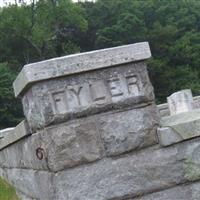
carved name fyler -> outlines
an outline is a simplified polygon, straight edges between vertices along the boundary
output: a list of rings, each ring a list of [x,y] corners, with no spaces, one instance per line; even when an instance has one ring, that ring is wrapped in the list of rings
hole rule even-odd
[[[85,83],[80,85],[67,86],[63,88],[58,91],[50,91],[51,101],[53,109],[54,114],[61,114],[75,109],[79,109],[82,107],[88,107],[92,105],[100,105],[111,102],[117,102],[125,98],[141,95],[141,88],[138,77],[138,76],[130,72],[124,75],[114,74],[109,79],[105,80],[100,80],[89,83]]]

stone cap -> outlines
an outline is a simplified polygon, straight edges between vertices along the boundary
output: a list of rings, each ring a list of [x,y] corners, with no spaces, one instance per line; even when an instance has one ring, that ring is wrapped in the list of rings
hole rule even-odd
[[[160,145],[165,146],[166,146],[187,140],[195,137],[199,137],[200,135],[200,109],[195,109],[197,110],[191,110],[190,112],[180,113],[174,115],[161,118],[160,125],[162,127],[158,128],[157,132]]]
[[[43,61],[31,64],[25,65],[22,70],[17,77],[13,84],[15,96],[17,97],[21,95],[27,87],[29,87],[32,83],[45,80],[84,72],[103,68],[107,68],[116,65],[127,63],[134,62],[147,59],[151,57],[151,53],[150,48],[148,42],[143,42],[127,45],[111,48],[82,53],[75,54]]]
[[[30,135],[30,133],[28,125],[26,121],[24,119],[22,122],[18,124],[15,128],[11,128],[2,130],[1,132],[5,134],[0,138],[0,151],[6,147],[25,137],[29,135]]]

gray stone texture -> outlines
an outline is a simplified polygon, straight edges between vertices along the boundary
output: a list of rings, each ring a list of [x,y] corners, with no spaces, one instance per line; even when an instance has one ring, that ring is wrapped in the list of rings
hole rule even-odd
[[[14,129],[15,128],[8,128],[0,130],[0,139],[3,139],[6,135],[11,134],[13,133]]]
[[[22,193],[23,192],[16,191],[17,197],[21,200],[37,200],[37,199],[30,197]]]
[[[38,133],[29,137],[22,139],[6,148],[2,149],[0,152],[0,167],[3,168],[20,168],[24,169],[25,168],[41,170],[48,170],[48,167],[46,159],[39,160],[36,155],[36,150],[39,148],[44,148],[44,142],[43,142],[41,137]]]
[[[16,188],[17,193],[22,200],[124,200],[141,199],[174,200],[199,199],[200,191],[199,187],[200,175],[200,124],[200,110],[195,110],[188,112],[177,114],[181,109],[190,110],[187,106],[187,99],[185,95],[171,96],[173,100],[180,99],[181,105],[174,106],[175,115],[159,118],[157,110],[163,115],[169,114],[169,110],[166,104],[155,106],[153,88],[150,82],[144,60],[151,56],[148,43],[139,43],[131,45],[63,57],[32,64],[25,66],[14,83],[16,96],[22,97],[24,113],[30,129],[20,126],[8,133],[4,130],[0,135],[0,142],[2,149],[0,149],[0,175]],[[197,108],[200,104],[200,98],[193,98],[190,94],[189,102],[192,108]],[[157,130],[159,121],[161,127]],[[27,133],[33,133],[27,137]]]
[[[11,129],[4,131],[4,135],[1,139],[0,137],[0,150],[23,138],[24,137],[28,136],[29,134],[30,136],[30,133],[27,122],[26,121],[22,121],[21,123],[17,125],[14,129]]]
[[[53,79],[42,82],[35,83],[23,96],[22,101],[25,115],[30,127],[33,132],[47,126],[75,118],[83,117],[94,114],[105,112],[111,110],[119,110],[121,109],[138,107],[138,104],[146,105],[152,102],[154,98],[153,88],[149,80],[145,63],[138,63],[136,64],[132,63],[106,69],[98,70],[57,79]]]
[[[99,200],[122,199],[138,197],[144,194],[151,193],[191,181],[200,180],[200,156],[199,152],[200,148],[199,139],[197,140],[189,141],[186,143],[181,143],[177,145],[162,149],[150,148],[132,155],[128,155],[117,159],[105,159],[87,166],[83,166],[65,171],[59,172],[56,175],[55,180],[55,184],[57,188],[57,192],[56,199],[63,200],[67,199],[72,200]]]
[[[129,110],[113,114],[101,115],[103,116],[96,120],[99,124],[101,137],[103,141],[107,156],[111,156],[117,155],[133,150],[137,150],[157,143],[157,137],[156,132],[159,120],[155,105],[151,105],[149,106],[132,110]]]
[[[162,146],[166,146],[189,139],[195,137],[200,136],[200,111],[198,108],[197,110],[189,111],[191,112],[177,114],[173,116],[163,117],[161,120],[161,128],[158,128],[158,134],[159,142]]]
[[[74,120],[61,124],[45,128],[39,132],[32,135],[28,138],[23,139],[7,148],[3,149],[0,153],[0,167],[25,168],[40,170],[46,170],[57,171],[101,159],[102,157],[119,155],[127,152],[147,147],[157,143],[156,129],[158,125],[158,119],[155,105],[150,105],[145,107],[118,112],[110,112],[103,114],[94,115],[83,119]],[[36,155],[38,150],[42,152],[43,157],[40,161]]]
[[[11,184],[16,187],[17,191],[22,192],[25,196],[41,200],[93,200],[109,200],[134,199],[151,193],[156,192],[182,184],[200,180],[200,139],[198,138],[186,142],[160,149],[159,146],[150,147],[140,151],[113,158],[104,158],[96,162],[65,170],[55,173],[51,173],[39,170],[37,171],[30,169],[16,169],[8,168],[0,169],[0,176],[6,179]],[[188,194],[187,194],[186,197],[196,197]],[[196,195],[199,193],[198,189],[196,186]]]
[[[53,182],[53,174],[43,171],[39,171],[23,169],[0,169],[0,176],[7,180],[11,185],[15,187],[18,192],[18,194],[23,193],[22,197],[26,197],[30,199],[45,200],[55,200],[55,188]]]
[[[140,197],[132,199],[127,199],[130,200],[199,200],[200,198],[200,182],[195,182],[197,183],[185,184],[175,187],[167,189],[164,190],[159,192],[155,192],[155,193]]]
[[[170,110],[169,112],[168,104],[166,103],[161,104],[157,105],[157,106],[159,113],[160,117],[165,117],[170,115]],[[200,107],[200,96],[197,96],[193,97],[193,109],[199,109]]]
[[[25,65],[15,81],[13,85],[15,94],[17,96],[33,83],[44,80],[78,73],[105,68],[126,63],[134,62],[147,59],[151,57],[151,53],[148,42],[139,43],[100,50],[83,53],[66,56],[52,59],[36,63]]]
[[[193,98],[192,93],[190,89],[186,89],[174,93],[168,97],[167,96],[167,100],[171,116],[179,113],[188,112],[192,110],[193,110]]]

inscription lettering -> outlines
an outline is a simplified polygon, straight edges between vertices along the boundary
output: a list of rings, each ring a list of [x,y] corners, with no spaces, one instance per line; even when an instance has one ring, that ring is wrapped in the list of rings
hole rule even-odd
[[[122,89],[121,86],[121,82],[119,78],[118,77],[108,80],[108,83],[110,88],[111,96],[114,97],[120,96],[123,95]]]
[[[72,86],[68,87],[69,91],[71,91],[72,95],[76,97],[75,98],[77,102],[78,105],[81,105],[80,93],[83,87],[81,86],[74,85],[76,86]]]
[[[104,103],[106,99],[107,93],[107,89],[104,82],[102,81],[98,81],[96,82],[95,82],[91,84],[90,85],[90,89],[92,101],[99,104]]]
[[[116,74],[111,78],[107,80],[100,80],[90,83],[86,83],[79,85],[68,86],[59,91],[55,91],[51,92],[52,105],[54,114],[63,114],[67,112],[73,111],[77,109],[83,110],[91,105],[101,105],[106,103],[115,102],[127,97],[138,96],[140,93],[140,87],[139,83],[138,76],[132,73],[130,73],[123,76],[116,76]]]
[[[66,112],[67,111],[66,96],[64,89],[63,91],[60,91],[52,93],[53,109],[54,113],[57,114],[61,114]]]
[[[126,77],[126,81],[129,94],[132,94],[137,96],[138,94],[139,96],[139,93],[138,80],[136,75],[129,75],[127,76]]]

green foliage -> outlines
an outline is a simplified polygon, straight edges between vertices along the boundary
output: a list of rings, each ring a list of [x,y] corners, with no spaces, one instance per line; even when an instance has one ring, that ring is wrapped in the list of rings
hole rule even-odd
[[[195,96],[200,94],[200,59],[199,55],[200,49],[200,0],[194,0],[189,1],[183,0],[170,0],[166,1],[156,0],[149,0],[145,1],[137,0],[97,0],[96,2],[74,3],[70,0],[40,0],[39,2],[19,7],[14,5],[0,10],[0,61],[1,65],[0,70],[2,70],[0,80],[0,102],[2,106],[0,109],[0,127],[16,124],[17,120],[21,117],[19,110],[21,110],[16,102],[13,98],[11,87],[11,83],[16,75],[24,64],[49,58],[73,53],[81,51],[85,51],[126,44],[143,41],[149,41],[151,47],[153,58],[148,61],[150,76],[155,89],[156,97],[158,103],[166,101],[166,97],[175,91],[186,88],[191,88]]]
[[[16,76],[16,75],[13,70],[10,69],[8,65],[9,64],[3,63],[1,64],[0,65],[0,110],[0,128],[9,127],[13,126],[13,124],[17,124],[21,119],[22,114],[20,105],[18,100],[15,99],[12,87],[12,83],[14,80]]]
[[[149,63],[149,68],[151,79],[155,89],[157,103],[166,101],[166,97],[175,91],[186,88],[192,88],[194,95],[200,95],[200,58],[198,55],[200,51],[200,1],[196,0],[189,1],[183,0],[176,1],[172,0],[167,1],[153,0],[144,1],[136,0],[99,0],[94,4],[84,4],[88,18],[89,29],[87,34],[93,34],[89,41],[90,47],[96,49],[137,42],[142,41],[149,41],[151,47],[153,58]],[[85,43],[80,48],[88,50],[88,46],[84,47]]]
[[[40,0],[37,4],[25,5],[19,7],[15,5],[0,10],[0,64],[0,89],[0,128],[16,125],[22,117],[22,110],[18,103],[13,96],[12,83],[22,66],[27,63],[34,62],[53,57],[74,53],[80,51],[80,47],[76,38],[81,34],[87,30],[87,21],[84,17],[84,11],[79,4],[73,4],[71,0]]]
[[[15,193],[15,190],[10,186],[3,180],[0,178],[0,200],[18,200],[18,199]]]

